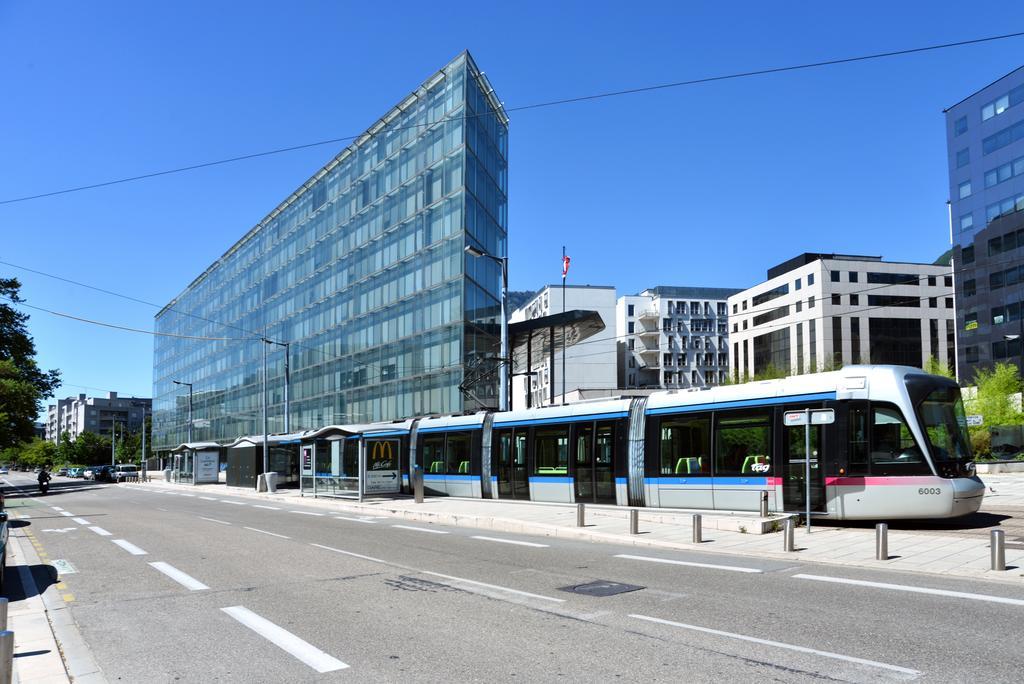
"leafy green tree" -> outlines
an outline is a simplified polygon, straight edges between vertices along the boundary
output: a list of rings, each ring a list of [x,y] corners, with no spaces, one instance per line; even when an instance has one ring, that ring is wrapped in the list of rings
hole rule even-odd
[[[141,446],[141,432],[126,432],[118,434],[116,447],[117,463],[133,463],[139,461]]]
[[[9,305],[23,301],[19,296],[20,282],[15,278],[0,279],[0,450],[30,441],[34,438],[34,422],[41,409],[42,400],[52,395],[60,382],[60,374],[58,370],[41,371],[35,360],[36,351],[33,339],[28,334],[26,324],[30,317]]]
[[[972,403],[972,412],[983,416],[985,427],[1024,424],[1024,415],[1010,398],[1021,390],[1021,383],[1017,366],[1006,363],[997,363],[991,370],[979,369],[976,373],[977,397]]]
[[[924,371],[929,374],[942,376],[951,379],[955,379],[951,368],[946,364],[941,363],[935,356],[929,358],[924,367]]]
[[[87,431],[78,435],[77,439],[73,442],[75,455],[75,462],[86,466],[107,464],[111,463],[111,442],[109,438]]]

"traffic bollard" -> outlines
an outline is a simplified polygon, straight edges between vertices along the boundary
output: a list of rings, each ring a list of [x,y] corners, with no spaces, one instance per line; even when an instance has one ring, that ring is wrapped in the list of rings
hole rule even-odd
[[[876,526],[876,560],[880,560],[885,561],[889,558],[887,537],[888,533],[888,527],[887,523],[878,523]]]
[[[693,544],[702,544],[702,516],[699,514],[692,514],[693,540]]]
[[[577,510],[576,527],[585,527],[585,503],[577,503]]]
[[[991,562],[991,569],[994,571],[1006,571],[1005,554],[1005,532],[1001,530],[992,530],[990,534]]]
[[[413,471],[413,480],[414,502],[418,504],[423,503],[424,491],[423,473],[422,466],[418,465],[415,465]]]
[[[760,517],[764,518],[768,517],[768,491],[761,491],[760,496]]]
[[[7,630],[8,612],[8,598],[0,598],[0,631]]]
[[[4,630],[0,632],[0,684],[11,684],[13,673],[14,635],[14,631]]]
[[[638,515],[639,511],[636,509],[630,509],[629,514],[630,534],[635,535],[639,534],[638,527]]]
[[[784,519],[784,532],[783,536],[784,542],[784,552],[791,552],[795,551],[795,526],[793,517],[791,516]]]

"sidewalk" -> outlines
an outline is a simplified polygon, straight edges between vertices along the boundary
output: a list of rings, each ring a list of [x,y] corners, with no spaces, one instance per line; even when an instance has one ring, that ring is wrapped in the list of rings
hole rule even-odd
[[[23,684],[105,684],[106,680],[84,643],[64,598],[58,590],[62,585],[59,579],[41,588],[37,583],[32,568],[45,567],[56,575],[44,552],[37,551],[37,542],[31,537],[30,526],[9,529],[5,595],[9,598],[8,627],[15,635],[13,681]],[[18,519],[9,508],[12,521]]]
[[[419,505],[410,497],[366,500],[362,503],[339,499],[300,497],[298,490],[284,490],[271,494],[222,485],[184,485],[154,481],[150,483],[118,485],[125,487],[157,488],[162,490],[275,501],[365,516],[385,516],[415,521],[523,534],[617,543],[645,547],[745,555],[755,557],[821,562],[829,564],[1004,581],[1024,586],[1024,545],[1006,545],[1007,572],[990,571],[990,550],[987,536],[890,531],[888,537],[889,561],[875,561],[875,529],[825,527],[813,528],[810,534],[802,527],[795,531],[796,552],[784,552],[782,534],[750,534],[748,526],[760,525],[763,519],[751,515],[702,512],[703,544],[692,544],[691,510],[639,509],[639,535],[629,535],[628,509],[623,507],[587,505],[585,527],[576,527],[576,507],[571,505],[429,496]]]

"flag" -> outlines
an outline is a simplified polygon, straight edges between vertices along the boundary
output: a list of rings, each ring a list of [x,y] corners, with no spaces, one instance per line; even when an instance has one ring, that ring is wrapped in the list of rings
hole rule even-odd
[[[570,263],[570,257],[566,255],[563,255],[562,262],[562,276],[563,282],[567,275],[569,269]]]

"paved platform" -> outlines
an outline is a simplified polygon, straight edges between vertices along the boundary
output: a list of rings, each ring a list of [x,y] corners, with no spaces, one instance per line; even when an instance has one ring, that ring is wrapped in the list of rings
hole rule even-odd
[[[543,503],[428,496],[421,505],[409,497],[368,499],[361,503],[347,499],[302,497],[297,490],[282,490],[273,494],[222,485],[184,485],[153,481],[119,486],[159,488],[166,492],[275,501],[367,516],[383,516],[448,525],[661,548],[696,549],[692,541],[691,512],[640,509],[639,535],[629,534],[628,508],[587,505],[586,527],[576,527],[576,506]],[[753,525],[763,520],[752,515],[703,512],[703,540],[699,550],[779,559],[793,558],[843,566],[853,566],[1011,582],[1024,586],[1024,545],[1006,545],[1007,571],[991,571],[988,537],[951,532],[942,534],[907,531],[889,531],[889,560],[875,560],[875,533],[874,528],[834,526],[796,530],[796,552],[783,551],[783,534],[750,534],[743,526],[745,521]],[[1016,492],[1016,481],[999,485]]]

